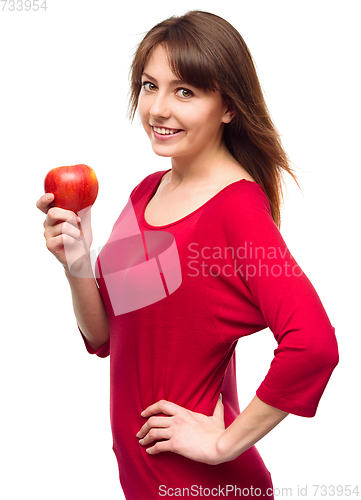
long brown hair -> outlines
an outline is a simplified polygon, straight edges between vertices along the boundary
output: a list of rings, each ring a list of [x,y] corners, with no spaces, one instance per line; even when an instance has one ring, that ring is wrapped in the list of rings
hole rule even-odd
[[[263,189],[269,201],[274,222],[280,228],[281,206],[283,199],[282,185],[284,171],[288,172],[299,186],[287,154],[283,148],[279,134],[274,125],[268,111],[251,54],[242,37],[232,25],[217,15],[201,11],[191,11],[182,16],[173,16],[156,25],[146,34],[136,50],[130,70],[130,94],[128,116],[132,121],[138,104],[139,94],[141,90],[141,77],[147,60],[152,49],[158,44],[164,44],[167,50],[170,66],[174,74],[181,80],[204,90],[219,90],[224,100],[236,113],[231,122],[225,125],[223,137],[226,145],[231,153],[238,162],[255,180]]]

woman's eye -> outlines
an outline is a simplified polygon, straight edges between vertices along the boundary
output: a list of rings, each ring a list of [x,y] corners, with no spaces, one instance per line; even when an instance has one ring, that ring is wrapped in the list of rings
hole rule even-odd
[[[150,82],[146,82],[142,83],[143,88],[148,91],[152,91],[156,89],[156,88],[155,84],[154,84]]]
[[[181,97],[188,98],[192,96],[193,96],[193,92],[187,89],[183,88],[179,89],[178,88],[177,94],[181,95],[179,96]]]

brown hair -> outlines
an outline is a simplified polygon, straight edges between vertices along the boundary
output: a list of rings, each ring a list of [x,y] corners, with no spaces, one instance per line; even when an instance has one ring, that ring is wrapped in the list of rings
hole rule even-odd
[[[268,111],[252,57],[242,37],[234,27],[219,16],[201,11],[191,11],[182,16],[173,16],[156,25],[144,36],[135,53],[130,72],[130,85],[129,116],[132,121],[138,104],[138,99],[141,88],[141,77],[147,60],[152,49],[158,44],[164,44],[168,52],[169,62],[173,72],[179,79],[204,90],[219,90],[223,98],[237,113],[231,121],[225,125],[223,137],[226,145],[233,156],[263,189],[270,203],[273,220],[280,227],[281,204],[283,200],[282,185],[284,171],[288,172],[299,186],[297,179],[290,165],[290,161],[282,146],[280,136],[273,123]]]

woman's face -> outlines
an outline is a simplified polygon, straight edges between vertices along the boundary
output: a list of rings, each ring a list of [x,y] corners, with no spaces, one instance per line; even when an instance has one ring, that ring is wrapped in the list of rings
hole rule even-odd
[[[181,81],[177,81],[177,77],[172,72],[168,62],[165,49],[161,45],[157,45],[152,51],[145,66],[142,78],[142,88],[139,96],[138,110],[143,126],[151,141],[153,150],[157,155],[174,158],[182,156],[194,156],[206,152],[213,153],[221,146],[224,124],[232,120],[232,114],[223,100],[219,91],[205,91]]]

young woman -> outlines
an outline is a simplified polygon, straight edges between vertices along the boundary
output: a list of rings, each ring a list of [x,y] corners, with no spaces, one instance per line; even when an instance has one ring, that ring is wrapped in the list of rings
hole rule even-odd
[[[121,482],[127,500],[151,500],[164,496],[221,496],[236,497],[250,495],[273,497],[271,476],[254,445],[290,413],[312,418],[339,356],[334,330],[315,290],[290,253],[279,231],[283,173],[287,172],[295,178],[267,110],[250,53],[238,32],[227,21],[210,13],[195,11],[161,22],[146,34],[135,54],[131,71],[130,118],[138,111],[155,154],[171,158],[171,169],[152,173],[136,186],[97,260],[95,280],[91,270],[89,255],[76,249],[82,236],[91,241],[89,213],[82,217],[83,233],[67,220],[75,214],[50,206],[53,194],[45,194],[36,205],[48,215],[44,223],[47,246],[63,264],[71,287],[76,319],[88,352],[103,357],[110,355],[111,377],[111,420],[114,451],[118,462]],[[240,411],[237,394],[235,348],[239,338],[269,327],[279,343],[269,369],[246,410]],[[69,268],[65,245],[79,251],[76,270]]]

